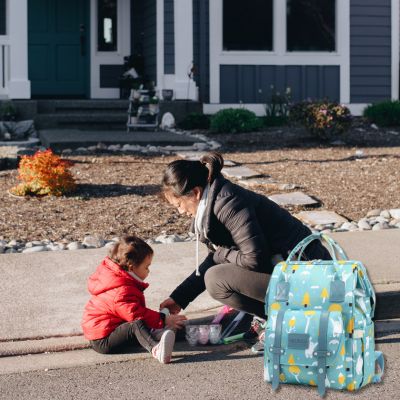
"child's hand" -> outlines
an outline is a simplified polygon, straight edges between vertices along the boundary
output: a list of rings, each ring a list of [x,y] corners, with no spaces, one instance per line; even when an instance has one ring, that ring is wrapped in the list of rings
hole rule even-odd
[[[160,305],[160,310],[162,310],[164,308],[168,308],[171,314],[177,314],[181,311],[181,307],[171,298],[167,298],[167,299],[163,301]]]
[[[184,325],[186,320],[187,320],[186,316],[182,315],[169,315],[165,317],[165,326],[174,329],[179,329],[183,328]]]

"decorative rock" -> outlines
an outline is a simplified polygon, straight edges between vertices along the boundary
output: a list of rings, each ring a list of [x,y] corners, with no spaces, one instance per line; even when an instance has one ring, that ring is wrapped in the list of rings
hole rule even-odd
[[[0,244],[0,254],[4,253],[6,251],[6,247],[5,246]]]
[[[67,247],[68,250],[75,250],[84,249],[84,246],[79,242],[72,242],[68,244]]]
[[[379,223],[387,223],[390,218],[389,216],[389,218],[385,218],[381,216],[377,216],[379,217],[376,217],[376,221]]]
[[[380,213],[380,217],[382,217],[386,219],[386,220],[390,220],[391,216],[390,212],[388,210],[384,210]]]
[[[374,209],[368,212],[366,217],[368,218],[371,217],[376,217],[381,215],[379,214],[383,211],[380,209]]]
[[[104,247],[108,249],[110,249],[114,247],[115,246],[115,242],[111,241],[109,242],[107,242]]]
[[[84,153],[88,153],[88,149],[84,147],[80,147],[76,149],[76,152]]]
[[[358,227],[355,223],[351,222],[346,222],[344,223],[343,223],[340,229],[344,230],[353,231],[358,230]]]
[[[97,237],[89,235],[86,235],[82,243],[86,248],[100,248],[104,246],[105,244],[105,243],[104,239]]]
[[[281,194],[274,195],[267,197],[271,200],[278,204],[283,206],[288,205],[315,205],[319,202],[315,200],[309,196],[302,192],[291,192],[293,193]]]
[[[33,246],[35,247],[25,248],[26,249],[22,250],[22,253],[31,253],[38,252],[47,251],[47,248],[44,246]]]
[[[5,253],[7,254],[14,253],[18,253],[17,249],[13,248],[10,248],[6,249]]]
[[[117,145],[109,145],[107,149],[110,151],[117,151],[121,150],[121,145],[119,144],[115,144]]]
[[[371,230],[371,226],[370,225],[366,219],[362,219],[358,222],[358,226],[360,230]]]
[[[374,231],[386,229],[390,228],[389,227],[389,225],[385,222],[380,222],[376,224],[375,224],[372,229]]]
[[[90,146],[86,149],[89,151],[94,152],[98,149],[97,146]]]
[[[166,112],[162,117],[160,126],[162,130],[163,129],[170,129],[175,127],[175,120],[174,116],[170,112]]]
[[[7,247],[12,248],[19,247],[20,243],[14,239],[10,241],[9,241],[7,245],[6,245]]]
[[[320,231],[322,232],[321,233],[325,234],[329,234],[333,231],[330,229],[324,229]]]
[[[72,149],[67,148],[67,149],[62,150],[62,154],[64,155],[68,155],[72,153]]]
[[[392,218],[399,219],[400,219],[400,209],[390,209],[389,212]]]
[[[193,161],[197,161],[203,156],[207,153],[204,152],[188,151],[177,152],[177,156],[187,160]]]
[[[260,178],[258,179],[239,180],[239,184],[240,184],[247,187],[253,187],[262,186],[267,190],[280,190],[278,191],[292,190],[301,187],[295,184],[283,183],[279,183],[274,180],[275,179],[270,178],[264,179],[266,178]]]
[[[356,150],[355,155],[356,157],[361,158],[365,156],[363,155],[365,155],[363,150]]]
[[[319,225],[324,225],[333,224],[333,228],[340,228],[343,223],[348,221],[347,219],[335,213],[336,212],[321,210],[323,211],[303,211],[295,215],[299,219],[305,223],[312,226]]]
[[[210,146],[206,143],[202,142],[197,142],[192,145],[193,148],[198,150],[200,151],[204,151],[208,149],[209,147]]]
[[[340,146],[345,145],[345,142],[341,140],[335,140],[331,142],[330,143],[330,144],[336,146]]]
[[[155,146],[150,146],[148,150],[150,152],[158,152],[158,148]]]
[[[400,223],[400,219],[399,219],[395,218],[397,219],[392,219],[389,223],[390,226],[398,226],[396,225]]]
[[[96,146],[98,150],[105,150],[107,149],[107,145],[101,142],[97,143],[97,146]]]
[[[122,146],[122,151],[136,151],[140,150],[140,146],[136,145],[132,145],[126,144]]]
[[[372,123],[374,124],[371,124],[371,128],[375,130],[379,130],[379,128],[376,124]]]
[[[168,235],[162,234],[155,238],[155,241],[161,243],[167,244],[168,243],[182,242],[183,240],[177,235]]]
[[[54,243],[50,243],[45,246],[47,250],[52,251],[56,251],[60,250],[60,248],[58,244]]]
[[[236,179],[251,178],[256,177],[261,175],[261,174],[245,166],[237,166],[235,167],[223,168],[221,172],[230,178],[238,178]]]

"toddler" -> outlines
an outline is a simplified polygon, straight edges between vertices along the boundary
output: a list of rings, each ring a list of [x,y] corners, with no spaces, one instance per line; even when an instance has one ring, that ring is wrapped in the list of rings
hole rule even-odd
[[[175,330],[183,327],[186,317],[182,315],[169,315],[146,308],[143,291],[149,286],[144,281],[149,274],[149,269],[153,256],[153,250],[149,245],[137,236],[124,236],[112,249],[109,256],[105,258],[89,278],[88,289],[92,296],[85,307],[82,322],[82,327],[85,337],[89,340],[93,349],[100,353],[115,353],[138,342],[161,363],[170,363],[175,338]],[[158,330],[165,328],[158,343],[154,339],[150,333],[150,329]]]

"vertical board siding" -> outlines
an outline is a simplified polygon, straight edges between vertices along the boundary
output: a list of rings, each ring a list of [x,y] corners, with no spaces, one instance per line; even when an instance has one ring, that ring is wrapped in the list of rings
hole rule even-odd
[[[283,93],[289,87],[291,90],[291,99],[296,102],[308,99],[315,100],[327,98],[332,101],[340,101],[340,66],[286,66],[264,65],[220,65],[220,102],[226,104],[233,103],[260,103],[264,104],[269,102],[273,85],[276,91]]]
[[[195,74],[194,78],[199,89],[199,98],[201,102],[209,102],[210,83],[209,46],[209,0],[193,0],[193,48],[194,56]]]
[[[156,83],[157,77],[157,45],[156,12],[156,0],[145,0],[143,6],[143,12],[142,16],[143,20],[143,52],[145,67],[146,74],[148,78]]]
[[[391,98],[391,0],[351,0],[350,5],[350,101],[353,103],[362,103],[377,102]]]
[[[0,35],[6,35],[6,0],[0,0]]]
[[[164,74],[175,74],[175,52],[174,29],[174,0],[164,0]]]

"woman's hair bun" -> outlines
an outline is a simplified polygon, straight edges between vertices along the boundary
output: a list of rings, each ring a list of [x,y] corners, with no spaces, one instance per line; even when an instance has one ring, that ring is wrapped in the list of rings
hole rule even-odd
[[[206,165],[209,171],[208,180],[211,183],[220,173],[223,168],[224,164],[224,162],[223,158],[221,154],[217,152],[210,152],[203,155],[200,159],[201,163]]]

